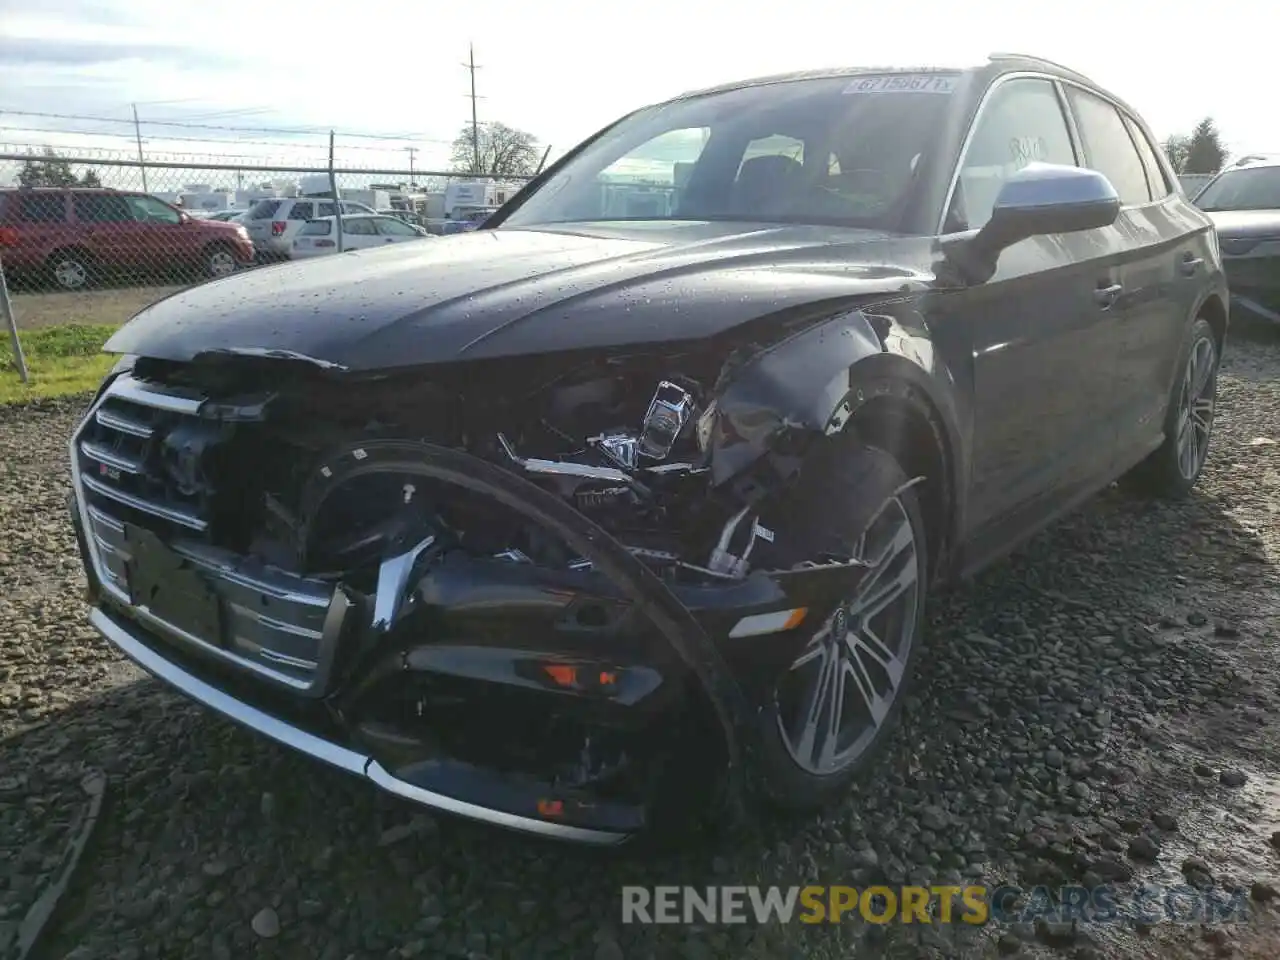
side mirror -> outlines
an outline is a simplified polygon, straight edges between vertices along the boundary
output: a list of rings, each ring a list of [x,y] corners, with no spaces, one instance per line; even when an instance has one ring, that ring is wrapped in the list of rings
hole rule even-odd
[[[990,219],[975,238],[979,246],[995,254],[1019,241],[1038,235],[1077,232],[1112,225],[1119,214],[1120,202],[1115,189],[1103,174],[1092,169],[1056,164],[1032,163],[1012,175],[1002,186],[996,199]]]
[[[947,258],[966,283],[985,282],[994,274],[1000,253],[1008,247],[1033,236],[1076,232],[1108,226],[1115,222],[1120,210],[1119,196],[1105,175],[1087,168],[1038,162],[1029,164],[1005,181],[998,194],[989,221],[974,236],[947,251]]]

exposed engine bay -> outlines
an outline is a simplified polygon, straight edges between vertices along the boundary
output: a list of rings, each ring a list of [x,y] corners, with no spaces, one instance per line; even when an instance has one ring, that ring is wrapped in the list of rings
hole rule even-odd
[[[460,449],[516,472],[562,499],[611,534],[664,579],[691,582],[740,578],[768,555],[776,537],[747,498],[732,490],[714,490],[707,460],[714,409],[706,383],[714,383],[715,371],[667,368],[655,375],[642,360],[589,362],[573,372],[521,391],[508,381],[497,389],[452,375],[442,382],[360,382],[329,386],[306,377],[266,394],[243,391],[245,368],[198,370],[199,365],[167,371],[145,361],[141,372],[174,384],[195,384],[218,399],[199,420],[186,421],[164,434],[162,455],[170,495],[213,511],[218,520],[210,528],[217,545],[302,576],[360,581],[359,570],[371,575],[391,544],[409,544],[431,535],[475,556],[556,569],[587,570],[591,564],[535,526],[495,508],[493,503],[435,489],[419,478],[382,471],[341,478],[315,472],[334,450],[378,439],[420,439]],[[308,515],[315,489],[341,483],[314,515]]]

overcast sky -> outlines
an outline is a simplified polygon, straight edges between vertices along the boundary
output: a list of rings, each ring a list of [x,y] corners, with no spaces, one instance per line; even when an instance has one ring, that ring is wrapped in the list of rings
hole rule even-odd
[[[527,129],[558,153],[625,111],[701,85],[786,70],[836,65],[964,65],[999,49],[1033,52],[1079,69],[1138,108],[1160,137],[1189,130],[1202,116],[1214,116],[1232,153],[1280,150],[1280,118],[1269,60],[1276,55],[1274,31],[1258,28],[1280,20],[1261,0],[1221,4],[1116,0],[1029,5],[1025,0],[907,0],[901,3],[825,3],[818,0],[652,0],[639,4],[547,0],[537,3],[478,0],[450,4],[420,0],[224,0],[208,5],[154,0],[0,0],[0,143],[69,142],[25,127],[101,132],[100,145],[127,148],[128,125],[22,117],[12,110],[128,118],[134,101],[143,119],[251,127],[334,127],[340,132],[412,134],[419,169],[445,162],[449,142],[470,115],[464,61],[469,41],[475,43],[480,117]],[[319,151],[324,138],[145,126],[149,149],[278,156]],[[352,138],[341,142],[374,165],[405,155],[398,144]],[[197,143],[197,137],[234,138],[237,146]]]

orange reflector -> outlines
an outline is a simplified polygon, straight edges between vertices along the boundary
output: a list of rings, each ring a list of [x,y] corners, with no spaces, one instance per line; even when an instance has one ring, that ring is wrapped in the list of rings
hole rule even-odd
[[[602,671],[599,675],[599,683],[603,686],[610,686],[616,684],[617,680],[617,675],[612,672]]]
[[[807,608],[801,607],[793,610],[785,622],[783,629],[788,630],[797,627],[805,618],[807,614]]]
[[[577,686],[576,666],[565,664],[544,664],[543,669],[556,683],[562,686]]]
[[[563,815],[563,801],[559,800],[543,799],[537,800],[537,810],[539,814],[545,817],[558,817]]]

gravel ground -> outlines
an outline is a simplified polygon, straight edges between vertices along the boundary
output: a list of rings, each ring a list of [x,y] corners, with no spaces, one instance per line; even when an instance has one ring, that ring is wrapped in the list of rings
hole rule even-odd
[[[1146,503],[1109,491],[964,589],[932,602],[929,663],[881,775],[824,818],[765,825],[735,841],[683,852],[606,857],[422,816],[350,779],[268,745],[166,692],[114,658],[85,625],[81,578],[66,513],[65,441],[81,403],[48,404],[0,412],[0,735],[0,955],[86,825],[86,774],[106,774],[105,805],[39,955],[70,958],[439,957],[749,958],[853,955],[930,956],[1127,957],[1280,956],[1280,923],[1267,897],[1279,886],[1280,738],[1280,336],[1266,330],[1232,342],[1221,380],[1218,426],[1210,463],[1197,495],[1182,504]],[[1042,927],[619,927],[620,885],[902,881],[999,883],[1182,883],[1184,878],[1254,890],[1249,923],[1209,929],[1194,925]]]

